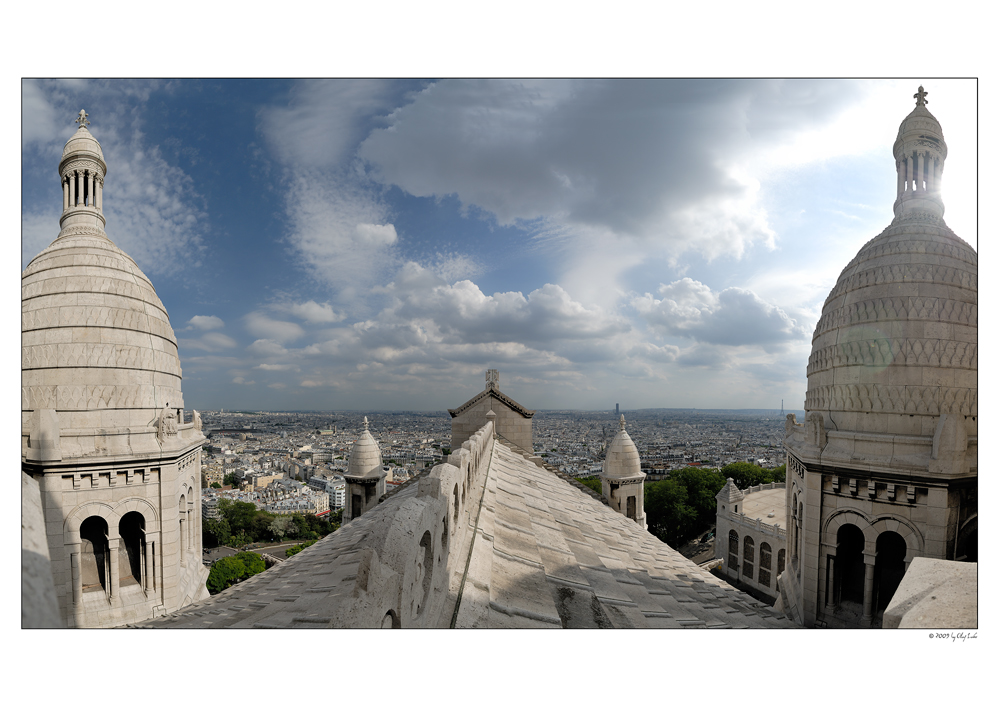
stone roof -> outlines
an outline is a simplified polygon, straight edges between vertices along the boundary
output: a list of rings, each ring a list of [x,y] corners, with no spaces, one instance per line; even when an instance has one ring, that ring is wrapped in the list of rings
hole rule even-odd
[[[726,503],[733,503],[744,499],[744,493],[737,487],[732,478],[728,478],[726,483],[716,496],[716,499]]]
[[[66,143],[62,155],[62,161],[68,157],[77,155],[84,156],[91,156],[95,157],[103,162],[104,158],[102,150],[98,141],[82,123],[77,130]]]
[[[638,450],[625,429],[624,415],[621,415],[619,423],[620,428],[607,450],[602,472],[603,478],[614,479],[632,479],[645,477],[641,470],[641,460]]]
[[[367,416],[363,423],[364,427],[362,433],[352,446],[346,476],[357,478],[369,478],[378,479],[385,475],[382,469],[382,457],[378,444],[369,431]]]
[[[468,495],[469,501],[457,515],[464,528],[443,528],[454,539],[446,545],[430,544],[426,561],[446,564],[448,585],[420,584],[428,565],[402,585],[404,608],[424,600],[434,615],[421,617],[419,603],[413,614],[423,626],[493,628],[537,628],[714,627],[793,628],[790,620],[702,569],[633,522],[488,436],[469,454],[484,454],[481,480],[454,497]],[[141,624],[150,627],[282,627],[365,626],[350,620],[363,614],[379,587],[392,584],[380,561],[391,556],[411,534],[399,533],[397,541],[390,541],[401,517],[418,515],[420,499],[429,498],[439,483],[446,498],[453,479],[476,478],[473,468],[448,477],[448,465],[440,465],[418,484],[408,484],[374,509],[276,567],[175,614]],[[419,557],[401,557],[394,561],[403,569],[421,561]],[[433,558],[445,546],[453,556]],[[459,505],[445,507],[447,521]],[[386,611],[382,608],[370,614],[380,618]]]
[[[534,415],[536,411],[527,409],[495,388],[488,388],[457,408],[448,410],[452,418],[456,417],[485,398],[491,397],[523,416],[530,419]]]

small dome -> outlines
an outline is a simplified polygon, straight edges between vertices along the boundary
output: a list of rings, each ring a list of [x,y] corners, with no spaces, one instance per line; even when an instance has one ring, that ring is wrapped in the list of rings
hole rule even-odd
[[[382,458],[378,444],[368,430],[369,423],[366,416],[363,423],[364,428],[361,434],[352,447],[348,465],[347,475],[355,478],[364,477],[376,478],[382,475]]]
[[[929,149],[938,154],[942,159],[947,157],[947,146],[944,139],[942,127],[936,117],[932,115],[926,106],[926,93],[921,85],[918,93],[913,96],[918,99],[916,106],[901,122],[893,149],[895,158],[898,159],[911,149]]]
[[[629,479],[642,476],[640,456],[636,447],[625,429],[624,415],[622,415],[619,422],[620,430],[608,448],[603,468],[603,477],[610,479]]]
[[[62,156],[63,161],[72,156],[93,156],[103,162],[104,158],[102,150],[98,141],[84,125],[81,125],[71,138],[67,142],[64,148]]]

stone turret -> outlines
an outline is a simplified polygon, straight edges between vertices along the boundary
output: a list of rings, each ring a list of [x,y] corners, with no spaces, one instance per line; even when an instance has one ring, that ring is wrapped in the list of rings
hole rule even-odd
[[[744,493],[737,487],[732,478],[728,478],[726,483],[716,496],[717,502],[717,514],[728,513],[730,512],[739,513],[740,504],[744,498]]]
[[[343,521],[345,522],[358,517],[377,504],[379,499],[386,491],[386,473],[382,467],[382,457],[378,444],[369,431],[369,423],[366,416],[363,421],[363,431],[352,447],[346,475],[346,502]]]
[[[602,492],[610,507],[636,522],[645,529],[646,525],[644,510],[644,480],[646,475],[642,472],[640,458],[637,448],[626,431],[624,415],[620,415],[619,431],[608,448],[602,473],[598,476],[602,479]]]

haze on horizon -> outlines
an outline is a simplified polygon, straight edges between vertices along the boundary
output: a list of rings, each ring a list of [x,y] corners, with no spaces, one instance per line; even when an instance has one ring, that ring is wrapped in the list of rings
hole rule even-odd
[[[501,390],[529,408],[542,410],[673,409],[799,409],[804,399],[811,335],[826,295],[857,250],[890,223],[895,188],[891,146],[920,81],[766,80],[175,80],[22,81],[22,268],[56,237],[62,200],[56,166],[79,109],[86,109],[109,166],[104,193],[108,235],[151,277],[178,337],[187,408],[241,410],[442,410],[458,406],[482,389],[485,369],[499,368]],[[948,225],[976,249],[976,84],[975,80],[926,80],[930,109],[942,124],[949,151],[942,187]]]

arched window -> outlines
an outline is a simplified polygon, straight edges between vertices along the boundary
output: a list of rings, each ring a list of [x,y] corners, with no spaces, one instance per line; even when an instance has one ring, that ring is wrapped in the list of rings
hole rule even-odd
[[[780,575],[784,572],[785,564],[785,559],[786,553],[785,549],[781,549],[778,551],[777,562],[777,567],[776,574]]]
[[[109,563],[108,526],[104,519],[98,516],[92,516],[84,520],[80,527],[81,546],[80,567],[82,586],[83,592],[100,591],[106,591],[110,574]]]
[[[898,587],[906,570],[905,559],[907,549],[905,540],[897,532],[887,531],[880,534],[876,541],[876,558],[874,572],[874,583],[873,587],[876,611],[884,611]]]
[[[631,495],[626,498],[626,514],[629,519],[636,520],[636,497]]]
[[[431,587],[431,582],[433,571],[433,541],[430,531],[425,531],[419,543],[419,547],[423,548],[422,559],[422,564],[418,564],[418,571],[422,573],[422,598],[417,608],[417,615],[422,614],[428,601]]]
[[[738,568],[739,546],[739,537],[736,530],[730,530],[729,535],[729,569],[734,570]]]
[[[840,527],[837,534],[837,553],[835,561],[835,597],[836,603],[851,602],[861,605],[864,600],[865,566],[863,553],[865,542],[863,533],[858,527],[852,524],[847,524]]]
[[[753,578],[754,551],[755,549],[754,541],[749,535],[744,537],[743,550],[743,575],[748,577]]]
[[[380,628],[401,628],[401,622],[394,610],[389,610],[385,615]]]
[[[119,533],[121,540],[119,547],[119,585],[142,584],[142,561],[145,543],[144,534],[145,519],[140,513],[133,511],[124,515],[119,523]]]
[[[760,548],[760,552],[758,576],[758,583],[763,586],[770,587],[771,577],[771,569],[772,553],[771,546],[766,542],[761,544]]]

